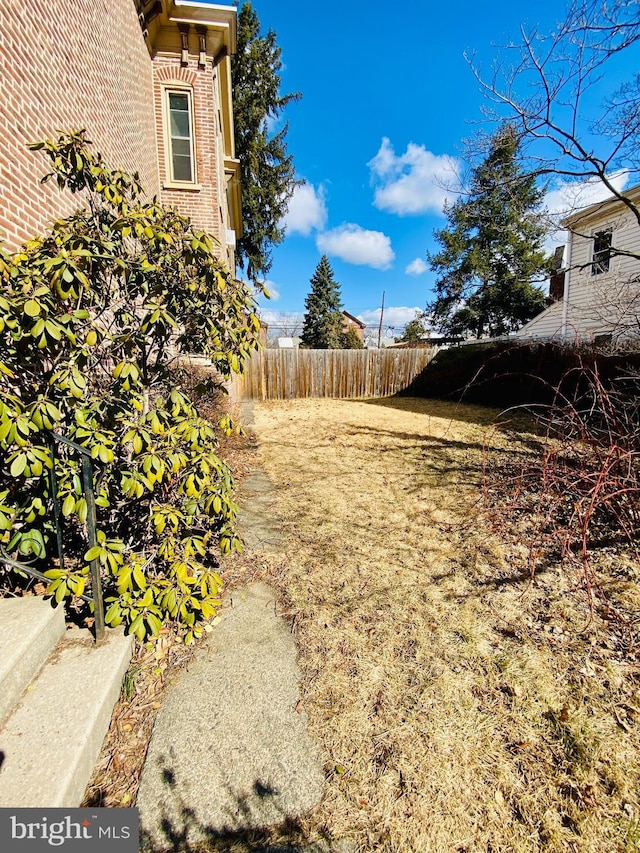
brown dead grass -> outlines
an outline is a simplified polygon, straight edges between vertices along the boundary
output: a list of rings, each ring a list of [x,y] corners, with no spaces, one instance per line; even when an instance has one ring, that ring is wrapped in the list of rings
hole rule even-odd
[[[286,540],[283,554],[251,554],[237,559],[235,573],[259,572],[278,585],[287,602],[299,643],[303,697],[311,731],[323,751],[327,781],[325,799],[308,822],[308,832],[353,839],[361,851],[469,851],[640,851],[640,699],[638,662],[629,641],[597,612],[591,614],[578,578],[554,566],[529,581],[525,547],[496,538],[480,508],[483,468],[536,451],[530,436],[492,426],[494,413],[478,408],[405,398],[371,402],[312,400],[256,405],[257,460],[275,483],[277,506]],[[637,587],[627,584],[622,594],[637,603]]]

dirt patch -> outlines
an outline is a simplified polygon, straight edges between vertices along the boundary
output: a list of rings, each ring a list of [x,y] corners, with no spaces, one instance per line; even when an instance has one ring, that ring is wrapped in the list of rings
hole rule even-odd
[[[335,838],[351,838],[365,851],[631,851],[640,849],[640,759],[638,664],[612,624],[590,611],[578,577],[552,566],[530,582],[524,547],[494,537],[482,512],[480,496],[484,470],[502,455],[512,458],[535,452],[535,440],[510,428],[495,429],[488,409],[400,399],[369,402],[314,400],[257,405],[255,429],[260,441],[259,463],[276,487],[276,504],[285,542],[283,554],[255,553],[238,560],[278,584],[288,604],[301,651],[304,701],[313,734],[323,751],[327,784],[324,802],[311,821]]]

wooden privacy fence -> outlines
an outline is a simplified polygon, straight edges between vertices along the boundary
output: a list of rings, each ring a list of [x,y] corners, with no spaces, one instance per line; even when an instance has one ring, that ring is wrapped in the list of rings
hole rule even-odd
[[[234,379],[233,392],[237,400],[260,400],[317,397],[349,398],[390,396],[407,388],[435,356],[438,347],[425,349],[337,350],[267,349],[253,354],[245,363],[244,373]]]

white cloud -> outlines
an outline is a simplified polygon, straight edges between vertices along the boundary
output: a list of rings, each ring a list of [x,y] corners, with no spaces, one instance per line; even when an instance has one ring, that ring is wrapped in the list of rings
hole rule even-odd
[[[601,180],[597,178],[591,178],[587,180],[576,182],[562,182],[545,195],[545,205],[551,214],[565,216],[580,209],[605,200],[610,197],[611,193]],[[617,191],[622,191],[626,186],[629,180],[630,174],[628,170],[621,170],[609,176],[609,180]]]
[[[316,243],[319,250],[329,255],[336,256],[349,263],[356,265],[364,265],[379,269],[388,269],[395,258],[395,254],[392,249],[390,238],[382,232],[367,230],[356,224],[346,223],[334,229],[318,235]]]
[[[306,182],[296,186],[288,204],[288,210],[280,223],[290,235],[297,233],[303,236],[309,236],[312,230],[322,230],[325,226],[327,219],[327,211],[324,196],[323,186],[316,187]]]
[[[422,258],[417,258],[410,262],[405,269],[405,273],[408,275],[417,276],[424,274],[429,268],[427,264]]]
[[[270,280],[266,280],[261,283],[269,294],[270,299],[267,299],[262,291],[257,291],[256,294],[259,304],[269,304],[270,302],[274,302],[280,299],[280,293],[276,284]]]
[[[422,146],[410,142],[404,154],[397,156],[389,139],[384,136],[378,153],[368,164],[375,189],[374,203],[379,209],[402,215],[433,213],[441,213],[445,201],[453,194],[450,188],[458,185],[460,165],[458,160],[448,155],[435,155]]]
[[[268,114],[264,122],[263,126],[267,133],[270,137],[278,133],[283,127],[285,123],[285,118],[280,114],[275,115],[273,114]]]
[[[404,328],[408,322],[415,319],[417,313],[423,312],[419,307],[396,307],[390,306],[384,308],[383,323],[383,332],[391,327],[397,330]],[[365,311],[357,315],[359,319],[367,325],[367,331],[378,328],[380,320],[380,308]]]

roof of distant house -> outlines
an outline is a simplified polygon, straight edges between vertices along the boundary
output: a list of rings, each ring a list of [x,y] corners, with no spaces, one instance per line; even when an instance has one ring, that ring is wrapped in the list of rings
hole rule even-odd
[[[343,310],[341,314],[353,322],[357,324],[363,329],[366,327],[365,323],[352,315],[348,312]]]
[[[605,199],[576,210],[563,218],[561,224],[565,227],[570,229],[583,220],[596,215],[602,210],[614,204],[624,205],[623,203],[616,195],[611,195]],[[637,204],[640,199],[640,184],[624,190],[621,194]]]

